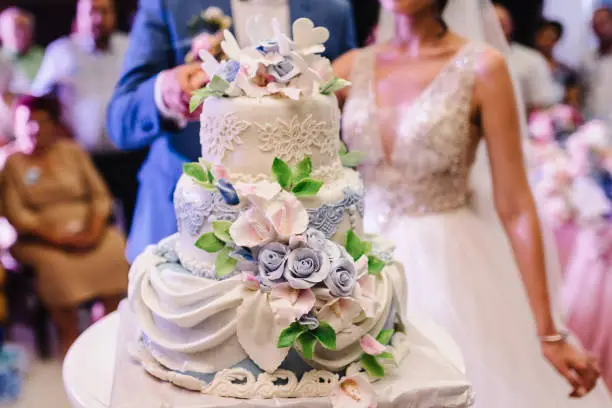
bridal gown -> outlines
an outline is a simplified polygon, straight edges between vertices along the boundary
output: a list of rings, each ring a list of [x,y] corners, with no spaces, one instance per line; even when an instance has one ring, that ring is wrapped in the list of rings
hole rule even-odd
[[[366,156],[360,168],[366,184],[366,229],[383,235],[397,243],[396,257],[405,265],[409,288],[408,306],[411,311],[429,316],[448,331],[460,345],[464,353],[468,375],[474,385],[477,408],[595,408],[612,407],[612,403],[606,390],[600,386],[584,400],[569,400],[570,387],[542,358],[534,322],[516,263],[498,223],[487,222],[470,208],[469,175],[481,138],[471,123],[470,110],[475,73],[475,63],[484,46],[471,42],[457,54],[422,93],[410,104],[378,109],[373,81],[376,61],[376,47],[360,50],[353,64],[352,89],[344,107],[343,137],[350,149],[364,152]],[[394,132],[396,142],[392,157],[386,159],[381,140],[382,132]]]

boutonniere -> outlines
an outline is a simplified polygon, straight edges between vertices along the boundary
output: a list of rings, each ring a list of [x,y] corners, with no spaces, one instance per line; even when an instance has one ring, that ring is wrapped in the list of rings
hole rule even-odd
[[[216,7],[208,7],[206,10],[192,17],[188,23],[188,29],[191,35],[192,39],[190,52],[186,55],[186,62],[191,62],[199,60],[199,52],[204,49],[217,58],[220,58],[222,53],[221,44],[223,40],[223,32],[231,27],[232,23],[232,18],[224,14],[220,8]]]

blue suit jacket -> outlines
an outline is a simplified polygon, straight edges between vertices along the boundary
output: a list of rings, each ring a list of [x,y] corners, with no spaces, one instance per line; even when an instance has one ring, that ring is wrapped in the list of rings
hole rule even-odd
[[[173,204],[173,191],[182,171],[182,164],[187,161],[196,161],[201,153],[199,142],[199,123],[193,123],[179,131],[160,117],[154,101],[154,86],[158,73],[183,63],[190,46],[190,35],[188,31],[188,22],[190,18],[210,6],[217,6],[229,15],[231,11],[230,0],[141,0],[130,39],[130,45],[124,64],[123,73],[108,109],[108,127],[111,139],[121,149],[128,150],[151,146],[149,156],[139,175],[140,187],[132,231],[128,241],[128,258],[131,262],[146,246],[176,232],[176,221]],[[355,46],[354,23],[349,0],[289,0],[291,19],[306,17],[312,20],[316,26],[324,26],[330,30],[330,39],[326,44],[325,56],[332,60]]]

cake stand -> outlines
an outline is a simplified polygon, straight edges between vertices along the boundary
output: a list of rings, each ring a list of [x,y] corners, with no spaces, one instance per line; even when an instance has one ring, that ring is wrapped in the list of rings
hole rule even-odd
[[[66,393],[73,408],[110,408],[112,403],[112,408],[129,408],[137,405],[117,403],[117,399],[125,402],[125,396],[118,398],[117,393],[129,393],[147,395],[160,391],[159,399],[155,398],[155,407],[146,404],[148,408],[180,408],[184,406],[195,407],[190,403],[168,403],[168,398],[172,399],[174,392],[178,398],[212,398],[182,391],[169,385],[158,382],[150,377],[138,366],[127,361],[127,352],[121,352],[126,347],[117,347],[120,340],[125,334],[120,333],[126,329],[119,312],[115,312],[96,323],[83,333],[71,348],[64,361],[63,376]],[[447,333],[429,320],[416,316],[409,316],[410,324],[429,340],[440,353],[444,361],[449,363],[448,371],[454,373],[423,392],[432,392],[431,396],[424,396],[426,400],[442,395],[454,392],[458,394],[469,389],[469,382],[463,378],[464,366],[463,359],[458,347]],[[128,387],[123,387],[123,391],[113,390],[113,381],[120,383],[129,383]],[[266,406],[263,399],[258,402],[252,401],[252,405],[245,400],[241,406]],[[300,407],[298,399],[286,406]],[[126,304],[121,304],[122,315],[128,309]],[[424,367],[413,367],[421,371]],[[270,405],[279,406],[276,402]],[[417,350],[412,354],[421,352]]]

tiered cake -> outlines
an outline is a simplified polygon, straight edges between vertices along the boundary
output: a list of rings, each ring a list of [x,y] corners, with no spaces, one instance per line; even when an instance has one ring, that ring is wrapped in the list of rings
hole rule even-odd
[[[193,109],[203,103],[201,131],[202,161],[188,164],[174,194],[179,233],[147,249],[135,262],[130,273],[129,301],[137,317],[142,334],[133,355],[151,375],[181,387],[211,395],[240,398],[282,398],[331,396],[336,406],[345,406],[343,398],[368,402],[368,383],[384,376],[402,360],[407,352],[403,321],[406,288],[402,268],[392,260],[392,247],[377,237],[363,235],[363,185],[357,172],[345,166],[348,157],[342,149],[339,134],[340,111],[334,93],[348,83],[333,77],[329,61],[319,56],[328,37],[327,29],[313,26],[311,20],[301,19],[294,23],[292,41],[273,27],[270,33],[255,24],[250,24],[253,47],[241,50],[231,33],[226,32],[222,47],[228,60],[220,63],[207,53],[201,55],[211,83],[193,96]]]

